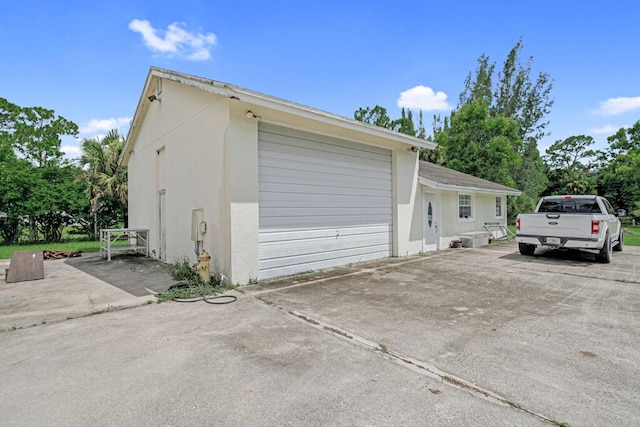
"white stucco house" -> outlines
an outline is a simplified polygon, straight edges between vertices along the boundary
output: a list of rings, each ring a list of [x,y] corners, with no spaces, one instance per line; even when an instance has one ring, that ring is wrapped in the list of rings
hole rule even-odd
[[[499,225],[506,226],[507,208],[507,196],[517,196],[522,193],[518,190],[424,161],[419,161],[418,181],[421,187],[423,208],[421,214],[424,219],[424,241],[423,250],[427,251],[445,248],[454,240],[485,234],[484,239],[488,238],[489,230],[496,227],[484,228],[485,224]]]
[[[433,143],[235,86],[159,68],[150,68],[120,160],[129,170],[129,227],[148,230],[149,247],[153,256],[171,262],[186,258],[195,259],[195,251],[202,248],[212,254],[212,269],[239,283],[393,256],[403,256],[448,246],[448,240],[459,232],[481,230],[481,221],[505,221],[506,197],[519,191],[460,174],[455,181],[447,181],[443,168],[418,161],[419,148],[434,149]]]

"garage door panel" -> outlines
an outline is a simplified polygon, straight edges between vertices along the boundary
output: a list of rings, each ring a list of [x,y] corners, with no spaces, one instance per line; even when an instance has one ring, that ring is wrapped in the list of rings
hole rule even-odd
[[[260,207],[260,214],[272,217],[303,217],[314,216],[327,217],[332,216],[345,217],[352,216],[360,217],[364,215],[368,215],[373,217],[378,216],[391,215],[387,208],[383,207],[355,207],[351,206],[347,207],[321,207],[314,206],[310,207],[288,207],[272,208]]]
[[[362,216],[339,217],[331,216],[327,216],[321,217],[317,216],[297,217],[264,218],[260,220],[260,228],[268,232],[272,228],[281,228],[285,227],[298,228],[316,228],[320,223],[327,227],[341,227],[339,226],[351,227],[382,224],[388,224],[390,217],[389,215],[366,215]]]
[[[290,258],[301,255],[317,254],[334,251],[338,252],[344,250],[356,249],[361,250],[366,247],[378,247],[378,251],[380,245],[387,246],[390,240],[390,234],[355,235],[349,236],[342,236],[337,242],[335,237],[308,239],[293,241],[289,241],[266,243],[262,244],[261,253],[263,260],[269,259]]]
[[[261,182],[278,183],[290,183],[292,179],[296,179],[296,184],[313,185],[318,185],[319,181],[329,186],[355,188],[370,188],[375,189],[385,185],[389,178],[388,176],[379,177],[371,175],[367,176],[331,173],[329,168],[326,172],[306,170],[301,177],[302,170],[289,170],[266,167],[261,170],[259,177]]]
[[[273,258],[260,261],[260,269],[271,269],[284,268],[297,265],[304,264],[314,263],[318,262],[337,261],[343,258],[352,258],[359,257],[357,263],[364,255],[368,258],[373,254],[381,255],[380,257],[386,257],[386,244],[382,244],[378,246],[368,246],[365,253],[362,248],[356,248],[334,249],[323,252],[316,252],[309,254],[296,254],[287,257]],[[307,270],[298,270],[302,272]]]
[[[386,257],[387,251],[381,251],[364,254],[360,254],[348,257],[335,258],[305,263],[301,263],[285,266],[281,266],[273,268],[260,268],[260,278],[264,279],[303,272],[329,268],[337,266],[375,260]]]
[[[317,150],[306,148],[294,147],[283,144],[262,143],[261,149],[263,150],[265,160],[274,159],[282,159],[286,161],[294,161],[311,162],[312,159],[320,160],[324,164],[338,166],[351,162],[359,169],[373,169],[384,168],[386,161],[384,156],[373,153],[359,152],[352,150],[338,152],[334,151]]]
[[[351,157],[357,159],[357,162],[363,164],[372,161],[381,164],[386,163],[386,159],[388,154],[388,150],[343,140],[338,140],[330,138],[314,135],[308,138],[291,136],[264,131],[265,127],[264,124],[261,128],[260,142],[267,152],[266,157],[274,156],[278,158],[284,155],[293,154],[303,158],[310,158],[319,157],[341,161],[345,157]],[[298,132],[299,136],[307,135],[311,135],[303,132]],[[322,138],[322,144],[316,144],[317,140]],[[291,130],[286,130],[286,132],[291,132]]]
[[[345,160],[351,160],[342,156],[334,161],[321,163],[314,161],[309,161],[309,157],[295,157],[285,154],[279,156],[281,157],[269,157],[269,153],[264,153],[259,162],[260,171],[266,176],[265,170],[271,174],[280,175],[290,170],[311,172],[330,173],[332,174],[337,172],[341,175],[353,177],[362,177],[365,172],[367,177],[382,179],[387,178],[388,172],[385,167],[386,163],[369,164],[349,162]]]
[[[261,157],[259,164],[259,168],[271,167],[275,169],[277,174],[289,170],[310,172],[331,173],[354,177],[369,177],[381,179],[389,178],[390,172],[384,168],[384,164],[359,163],[355,163],[353,158],[342,156],[338,159],[334,160],[329,160],[321,158],[303,157],[298,157],[294,156],[289,153],[283,154],[283,157],[275,158],[264,157],[262,149],[259,153]]]
[[[300,200],[297,194],[285,193],[275,193],[272,198],[264,200],[260,202],[260,208],[289,208],[304,207],[313,208],[311,207],[334,206],[344,203],[356,208],[363,207],[369,207],[379,202],[380,197],[353,195],[317,194],[307,194],[304,200]]]
[[[387,150],[333,138],[329,138],[261,123],[259,127],[259,255],[260,269],[259,278],[263,279],[313,269],[329,267],[390,256],[392,243],[392,219],[391,152]]]
[[[308,185],[294,184],[272,183],[261,183],[260,194],[260,201],[269,200],[270,194],[276,194],[287,193],[303,195],[308,194],[332,194],[356,196],[364,195],[365,196],[377,196],[385,198],[392,197],[391,189],[370,189],[364,188],[358,189],[351,187],[330,187],[319,185]]]
[[[270,232],[263,232],[260,236],[260,243],[279,242],[290,240],[312,239],[319,238],[334,238],[338,236],[345,236],[380,233],[388,235],[391,232],[388,224],[380,224],[382,225],[362,226],[350,228],[346,227],[334,228],[315,229],[303,228],[297,229],[289,227],[280,229],[274,229]]]
[[[264,142],[284,146],[289,146],[311,151],[322,151],[326,152],[348,154],[364,158],[379,155],[386,156],[386,149],[331,137],[308,133],[265,123],[260,123],[261,136],[260,140]],[[323,145],[316,145],[320,140]]]

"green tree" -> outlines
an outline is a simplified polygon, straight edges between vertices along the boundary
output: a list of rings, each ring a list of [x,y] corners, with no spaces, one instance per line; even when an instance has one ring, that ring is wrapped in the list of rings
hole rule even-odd
[[[596,180],[589,161],[594,158],[596,152],[591,148],[595,142],[592,137],[583,135],[569,137],[564,140],[559,140],[547,149],[547,154],[545,158],[548,170],[549,184],[545,193],[549,195],[562,194],[587,194],[596,192]]]
[[[412,111],[408,109],[402,108],[401,117],[397,119],[393,120],[389,117],[386,109],[378,105],[372,108],[369,107],[359,108],[354,114],[354,118],[359,121],[375,125],[381,127],[424,139],[426,135],[422,120],[422,112],[420,112],[419,117],[418,129],[416,129]]]
[[[477,60],[478,66],[475,71],[475,73],[469,72],[464,83],[465,88],[459,96],[458,108],[473,101],[484,101],[487,105],[491,105],[494,99],[493,90],[493,76],[496,66],[495,62],[490,62],[490,58],[483,53]]]
[[[406,110],[402,107],[401,118],[392,121],[390,127],[392,130],[412,136],[416,136],[415,123],[414,125],[412,111],[410,110]]]
[[[427,138],[426,131],[425,126],[424,128],[423,115],[422,110],[419,111],[418,126],[415,137],[422,139],[426,139]]]
[[[450,128],[450,119],[455,115],[455,111],[452,111],[450,116],[443,116],[434,114],[432,123],[433,137],[429,137],[429,139],[436,143],[436,147],[432,150],[428,150],[424,149],[420,151],[420,159],[426,161],[442,165],[446,163],[445,151],[444,148],[447,144],[448,138],[448,132]]]
[[[525,66],[519,59],[523,45],[520,39],[509,53],[496,79],[495,77],[496,63],[484,54],[479,57],[477,69],[466,77],[464,90],[460,94],[458,108],[475,101],[487,102],[490,117],[502,116],[513,120],[519,125],[518,133],[522,142],[519,147],[518,154],[523,160],[513,176],[518,188],[535,200],[546,186],[543,164],[537,145],[539,139],[546,135],[547,121],[545,120],[553,104],[551,93],[553,82],[547,73],[541,72],[532,80],[533,57],[529,57]]]
[[[354,118],[359,121],[367,123],[391,130],[392,122],[387,113],[386,109],[378,105],[374,106],[376,107],[370,108],[371,107],[359,108],[354,114]]]
[[[598,193],[606,197],[616,208],[631,211],[635,209],[636,204],[640,202],[640,119],[631,128],[622,128],[608,138],[609,148],[600,155],[600,167],[597,178]]]
[[[57,166],[35,166],[24,159],[15,159],[10,162],[6,162],[0,165],[0,186],[2,190],[0,198],[0,205],[6,215],[2,229],[2,236],[5,243],[17,243],[21,227],[25,220],[29,219],[30,231],[29,241],[34,241],[38,240],[38,233],[42,234],[46,242],[57,242],[61,240],[63,227],[73,223],[75,217],[87,203],[87,199],[83,195],[85,183],[73,180],[80,170],[73,165]]]
[[[117,163],[126,141],[113,129],[103,139],[93,138],[83,140],[80,162],[84,169],[81,178],[89,184],[86,193],[90,200],[90,209],[92,218],[93,232],[97,237],[97,228],[116,225],[121,221],[127,224],[127,211],[128,189],[127,170]]]
[[[60,242],[63,228],[74,223],[76,218],[87,203],[87,199],[84,195],[85,182],[76,182],[75,178],[79,172],[79,168],[68,164],[63,166],[45,166],[36,168],[36,183],[34,190],[26,201],[24,210],[35,220],[39,231],[43,235],[45,242]]]
[[[436,138],[445,166],[456,170],[511,187],[515,186],[514,172],[520,165],[521,160],[517,153],[522,142],[518,134],[518,126],[516,122],[503,116],[490,117],[488,108],[484,101],[474,101],[463,106],[452,116],[449,128],[438,133]]]
[[[4,98],[0,98],[0,119],[2,138],[9,142],[20,156],[36,166],[57,165],[62,162],[63,154],[60,149],[61,145],[61,136],[66,135],[76,136],[78,132],[77,125],[61,116],[56,116],[54,111],[41,107],[20,107],[11,103]]]
[[[14,151],[6,140],[0,140],[0,236],[4,244],[13,244],[17,243],[23,228],[24,222],[18,207],[18,203],[23,199],[24,192],[20,184],[20,178],[27,167],[30,166],[26,161],[18,159],[15,155]],[[28,172],[23,178],[29,178]]]
[[[549,122],[545,120],[553,105],[554,101],[551,97],[552,81],[548,73],[539,72],[534,82],[531,77],[533,61],[533,56],[528,58],[526,65],[521,64],[520,56],[523,46],[521,38],[508,54],[496,82],[493,78],[496,66],[496,62],[491,62],[490,58],[483,54],[478,58],[478,66],[474,74],[469,73],[465,81],[465,87],[459,98],[459,107],[475,100],[482,100],[488,102],[490,116],[502,115],[516,121],[519,125],[519,134],[524,143],[538,140],[546,135],[546,129]]]
[[[521,165],[514,174],[517,188],[534,201],[534,207],[537,202],[539,197],[546,189],[548,184],[548,179],[545,173],[545,165],[537,147],[537,143],[530,142],[526,144],[523,142],[523,150],[521,155],[522,161]]]
[[[4,212],[3,229],[2,235],[5,241],[15,241],[19,235],[19,229],[24,220],[29,221],[29,241],[38,240],[39,233],[43,234],[46,241],[57,241],[61,238],[62,229],[81,208],[82,204],[88,202],[82,197],[84,183],[74,183],[73,179],[79,169],[63,159],[61,149],[61,135],[76,135],[78,130],[77,125],[60,116],[56,116],[54,111],[40,107],[22,107],[0,98],[0,198],[0,211]]]

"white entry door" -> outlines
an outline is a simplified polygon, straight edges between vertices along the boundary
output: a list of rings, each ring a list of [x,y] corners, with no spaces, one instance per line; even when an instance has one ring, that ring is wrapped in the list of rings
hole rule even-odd
[[[438,250],[438,242],[440,234],[439,225],[439,208],[437,204],[438,199],[437,194],[429,193],[424,193],[424,229],[423,252]]]

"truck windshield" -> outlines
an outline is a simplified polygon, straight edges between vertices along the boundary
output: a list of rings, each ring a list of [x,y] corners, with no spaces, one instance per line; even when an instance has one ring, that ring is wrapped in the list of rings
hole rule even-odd
[[[538,212],[552,212],[575,213],[602,213],[596,200],[592,198],[588,199],[573,198],[571,199],[559,199],[543,200],[539,208]]]

